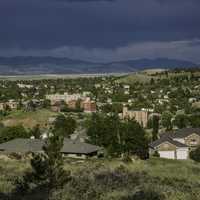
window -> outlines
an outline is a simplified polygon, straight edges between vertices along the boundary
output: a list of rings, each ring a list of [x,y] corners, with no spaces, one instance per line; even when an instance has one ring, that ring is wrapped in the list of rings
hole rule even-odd
[[[197,143],[198,142],[194,139],[191,139],[190,142],[191,145],[196,145]]]

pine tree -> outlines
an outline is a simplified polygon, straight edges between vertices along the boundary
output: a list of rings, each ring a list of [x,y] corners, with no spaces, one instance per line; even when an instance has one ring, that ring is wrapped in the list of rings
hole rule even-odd
[[[31,160],[31,168],[32,168],[31,172],[27,171],[23,178],[23,179],[17,182],[17,192],[30,192],[36,189],[37,188],[43,188],[46,194],[47,192],[48,196],[48,200],[52,195],[55,190],[62,188],[63,185],[69,180],[70,176],[70,172],[64,170],[63,167],[63,158],[61,152],[60,154],[61,149],[63,146],[63,138],[55,134],[52,135],[52,136],[47,139],[46,143],[43,148],[44,153],[38,154],[33,154],[33,158]]]

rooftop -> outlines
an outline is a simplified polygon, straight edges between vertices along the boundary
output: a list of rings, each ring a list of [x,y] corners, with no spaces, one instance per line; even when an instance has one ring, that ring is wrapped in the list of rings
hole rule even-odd
[[[172,140],[170,137],[161,137],[161,138],[153,142],[149,145],[150,147],[154,148],[165,142],[168,142],[176,146],[177,147],[188,147],[188,146],[184,144],[177,141]]]
[[[39,152],[43,151],[43,147],[45,144],[45,140],[37,139],[29,139],[17,138],[19,139],[14,139],[5,143],[1,144],[0,145],[0,151],[2,151],[10,153],[20,153],[35,152]],[[88,154],[99,151],[101,148],[97,146],[86,143],[70,140],[72,139],[65,138],[64,141],[63,147],[61,150],[62,153],[81,154]]]

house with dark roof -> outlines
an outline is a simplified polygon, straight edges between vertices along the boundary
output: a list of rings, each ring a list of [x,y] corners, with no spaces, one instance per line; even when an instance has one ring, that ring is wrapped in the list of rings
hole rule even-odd
[[[164,133],[159,139],[149,144],[149,153],[152,154],[156,151],[159,153],[160,157],[164,158],[175,159],[188,159],[189,157],[189,152],[194,149],[198,146],[200,145],[200,128],[184,128],[178,130]]]
[[[64,144],[61,150],[61,153],[66,156],[68,157],[79,158],[84,158],[82,159],[89,157],[93,157],[99,155],[97,154],[102,152],[102,148],[98,146],[83,142],[77,141],[78,140],[73,140],[66,138],[64,140]]]
[[[14,153],[23,155],[29,153],[42,153],[43,151],[43,147],[45,144],[45,140],[39,139],[31,139],[17,138],[19,139],[14,139],[5,143],[1,144],[0,145],[0,152],[3,154],[9,154]],[[61,152],[64,156],[76,158],[85,158],[90,157],[97,156],[99,152],[102,152],[102,148],[95,145],[90,144],[82,142],[76,141],[70,140],[72,139],[65,138]]]

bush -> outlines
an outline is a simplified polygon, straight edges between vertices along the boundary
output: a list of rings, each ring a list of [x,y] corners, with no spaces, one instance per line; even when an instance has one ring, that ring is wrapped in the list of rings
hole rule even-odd
[[[19,153],[18,153],[12,152],[14,153],[10,153],[8,157],[12,159],[20,160],[24,157]]]
[[[165,199],[164,195],[163,195],[158,192],[151,189],[146,189],[148,190],[142,190],[135,193],[132,197],[132,199],[137,200],[163,200]]]
[[[200,145],[198,148],[190,152],[190,158],[195,161],[198,162],[200,162]]]
[[[156,151],[153,153],[153,157],[160,157],[160,153],[159,155],[158,151]]]
[[[131,157],[127,154],[125,154],[122,159],[123,162],[127,163],[131,163],[132,161]]]

